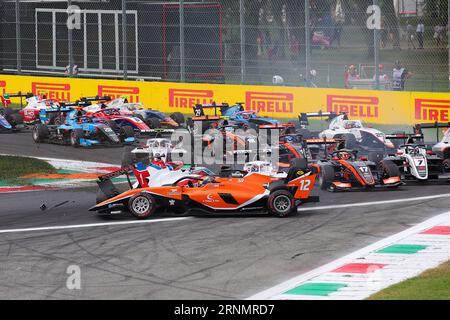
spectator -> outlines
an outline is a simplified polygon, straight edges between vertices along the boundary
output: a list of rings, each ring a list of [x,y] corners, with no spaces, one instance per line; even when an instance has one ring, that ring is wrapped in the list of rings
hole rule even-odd
[[[355,66],[354,65],[350,65],[350,66],[346,71],[344,75],[344,80],[345,88],[350,89],[352,88],[350,82],[351,81],[360,79],[360,75],[359,75]]]
[[[419,45],[418,49],[423,49],[424,47],[424,39],[425,27],[422,21],[423,20],[419,20],[419,22],[416,29],[416,32]]]
[[[380,34],[381,46],[383,48],[385,48],[387,44],[388,38],[388,32],[386,26],[385,17],[382,17],[381,24]]]
[[[412,24],[411,24],[408,19],[407,24],[407,34],[408,50],[412,49],[416,49],[416,47],[414,43],[414,29]]]
[[[295,63],[298,59],[300,52],[300,43],[296,36],[295,35],[291,35],[290,40],[290,47],[289,45],[291,61]]]
[[[379,66],[379,80],[381,83],[386,82],[389,80],[389,77],[384,70],[384,66],[385,65],[381,64]],[[376,78],[376,74],[374,74],[373,79],[375,82]]]
[[[411,78],[412,74],[407,69],[403,67],[399,60],[395,61],[395,66],[393,70],[392,85],[392,89],[395,91],[404,91],[405,85],[406,80],[410,78]]]
[[[76,64],[72,66],[71,65],[67,65],[65,68],[65,75],[68,76],[77,76],[79,72],[78,64],[77,66]]]
[[[341,36],[343,28],[343,24],[340,22],[336,22],[333,27],[333,32],[331,36],[330,42],[330,46],[332,46],[334,41],[336,40],[339,48],[341,47]]]
[[[263,55],[263,36],[261,32],[258,32],[258,35],[256,40],[257,48],[257,55],[258,57],[262,57]]]
[[[445,28],[444,26],[437,25],[434,29],[434,40],[435,38],[437,48],[440,48],[442,45],[444,37],[445,32]]]

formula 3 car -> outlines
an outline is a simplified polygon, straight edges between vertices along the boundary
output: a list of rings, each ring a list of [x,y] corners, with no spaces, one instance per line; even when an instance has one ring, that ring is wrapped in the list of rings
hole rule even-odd
[[[341,149],[332,152],[328,160],[322,160],[317,163],[320,167],[319,183],[322,190],[336,191],[367,190],[372,190],[378,187],[390,187],[394,188],[402,185],[399,168],[394,163],[388,160],[383,160],[378,164],[368,160],[364,156],[358,159],[357,154],[357,150]]]
[[[122,167],[128,166],[138,162],[149,163],[156,161],[159,163],[171,163],[174,154],[178,155],[181,158],[188,151],[183,148],[181,143],[173,143],[170,139],[162,138],[153,138],[146,141],[145,145],[137,147],[130,151],[126,150],[122,162]]]
[[[431,123],[415,124],[414,130],[416,134],[423,134],[425,129],[436,129],[436,139],[437,143],[432,146],[432,151],[438,156],[444,159],[450,159],[450,122],[445,123],[441,123],[435,122],[436,123]],[[440,139],[440,132],[442,130],[442,136]]]
[[[129,103],[126,98],[117,98],[104,105],[108,108],[113,108],[118,109],[121,115],[126,116],[130,116],[138,118],[144,122],[151,129],[177,129],[181,127],[185,123],[185,119],[183,114],[179,112],[175,112],[168,116],[164,113],[159,111],[144,107],[143,103]],[[98,106],[96,110],[91,107],[91,110],[95,111],[99,111],[100,109]]]
[[[84,116],[82,110],[67,108],[49,109],[44,109],[40,111],[40,118],[41,122],[35,125],[32,132],[33,140],[37,143],[41,143],[45,142],[49,143],[64,144],[72,145],[74,147],[88,147],[97,145],[121,146],[124,144],[130,144],[135,142],[134,131],[130,128],[127,130],[121,129],[121,133],[118,135],[110,127],[94,118]],[[49,115],[58,113],[58,116],[64,119],[64,123],[54,125],[48,124]]]
[[[395,152],[395,145],[388,139],[387,139],[385,134],[377,129],[365,127],[360,120],[349,120],[347,114],[341,114],[331,120],[329,128],[319,134],[319,138],[342,138],[346,140],[346,148],[351,149],[357,149],[362,154],[368,155],[370,158],[374,154],[387,154]]]
[[[421,134],[396,134],[386,136],[391,140],[403,140],[404,144],[400,145],[395,155],[391,155],[385,158],[384,161],[390,161],[398,166],[403,180],[409,180],[424,181],[440,179],[450,180],[450,159],[444,159],[438,156],[432,150],[427,150],[427,146],[423,143],[424,136]],[[420,141],[417,143],[414,141]]]
[[[223,178],[215,177],[199,178],[199,186],[179,186],[178,183],[194,177],[184,177],[174,183],[158,187],[139,188],[127,191],[111,198],[96,205],[88,210],[103,213],[118,210],[128,211],[138,219],[144,219],[150,217],[157,209],[184,209],[188,212],[201,212],[211,214],[237,212],[243,213],[256,210],[265,210],[278,217],[284,217],[294,212],[298,205],[309,200],[317,174],[314,168],[305,167],[292,167],[286,179],[275,180],[268,176],[257,174],[250,174],[242,178]]]
[[[33,125],[40,122],[40,111],[46,109],[55,108],[53,109],[58,109],[60,106],[59,102],[49,99],[44,96],[34,95],[30,93],[18,93],[16,94],[10,94],[11,97],[15,97],[26,98],[27,105],[19,111],[23,119],[23,122],[27,125]],[[52,124],[57,124],[59,121],[54,121],[53,116],[57,119],[56,114],[53,114],[48,121]]]

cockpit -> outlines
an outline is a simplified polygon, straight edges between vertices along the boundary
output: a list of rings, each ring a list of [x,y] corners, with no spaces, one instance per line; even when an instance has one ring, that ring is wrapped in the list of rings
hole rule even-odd
[[[359,129],[363,128],[361,121],[353,120],[346,120],[342,122],[345,129]]]

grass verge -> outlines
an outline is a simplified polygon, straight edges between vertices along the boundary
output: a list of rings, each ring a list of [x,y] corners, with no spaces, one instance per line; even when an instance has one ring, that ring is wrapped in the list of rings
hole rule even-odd
[[[19,177],[30,174],[39,173],[45,174],[48,173],[55,173],[56,169],[45,161],[33,158],[17,156],[0,156],[0,183],[13,184],[21,184],[21,179]]]
[[[371,300],[450,300],[450,260],[436,268],[428,270],[418,276],[394,285],[375,294],[368,298]]]

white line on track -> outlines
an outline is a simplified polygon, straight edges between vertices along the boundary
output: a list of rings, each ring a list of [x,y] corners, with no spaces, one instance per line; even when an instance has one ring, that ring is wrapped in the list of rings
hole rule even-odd
[[[331,209],[337,209],[341,208],[358,207],[376,205],[392,204],[405,202],[418,201],[430,200],[434,199],[450,197],[450,194],[441,194],[437,195],[427,196],[420,197],[408,198],[389,200],[366,202],[353,203],[336,205],[321,206],[313,207],[298,207],[297,212],[312,211],[324,210]]]
[[[319,276],[329,271],[337,268],[348,262],[356,259],[366,254],[384,247],[434,226],[450,219],[450,211],[436,216],[414,226],[404,231],[383,239],[373,244],[342,257],[318,268],[288,280],[280,284],[249,297],[248,300],[263,300],[272,298],[294,287],[298,284]]]
[[[191,217],[180,217],[176,218],[155,219],[147,220],[136,220],[117,222],[99,223],[74,225],[58,226],[39,227],[33,228],[9,229],[0,230],[0,234],[12,233],[29,232],[49,231],[71,229],[90,228],[94,227],[117,226],[129,225],[144,224],[163,222],[179,221],[191,219]]]

